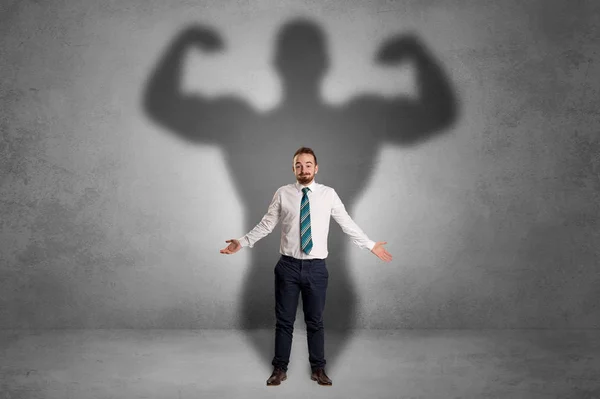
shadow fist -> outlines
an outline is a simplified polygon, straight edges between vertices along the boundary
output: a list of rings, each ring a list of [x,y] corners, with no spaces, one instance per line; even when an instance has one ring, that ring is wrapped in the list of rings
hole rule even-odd
[[[215,30],[209,27],[206,27],[197,25],[188,28],[182,32],[182,40],[188,45],[197,47],[202,50],[210,52],[218,51],[224,49],[224,43],[219,33]]]
[[[402,35],[393,37],[384,42],[380,47],[376,55],[376,61],[382,64],[389,65],[396,65],[406,61],[411,60],[422,51],[422,45],[415,35]]]

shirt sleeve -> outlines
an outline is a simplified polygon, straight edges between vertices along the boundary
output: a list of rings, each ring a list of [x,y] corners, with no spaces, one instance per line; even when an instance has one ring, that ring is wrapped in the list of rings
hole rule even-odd
[[[375,242],[369,239],[359,226],[355,223],[347,212],[344,205],[335,190],[333,190],[333,202],[331,212],[331,214],[334,219],[340,226],[343,232],[349,236],[354,244],[361,248],[372,250],[375,244]]]
[[[271,233],[280,220],[281,203],[280,190],[278,190],[274,195],[266,213],[258,224],[248,233],[244,236],[238,239],[242,247],[248,247],[252,248],[257,241]]]

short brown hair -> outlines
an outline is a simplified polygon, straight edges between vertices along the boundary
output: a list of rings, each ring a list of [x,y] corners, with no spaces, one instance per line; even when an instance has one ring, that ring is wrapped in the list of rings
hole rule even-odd
[[[305,147],[300,147],[295,153],[293,157],[293,160],[297,155],[302,154],[310,154],[314,157],[315,163],[316,166],[317,164],[317,158],[314,152],[311,148]]]

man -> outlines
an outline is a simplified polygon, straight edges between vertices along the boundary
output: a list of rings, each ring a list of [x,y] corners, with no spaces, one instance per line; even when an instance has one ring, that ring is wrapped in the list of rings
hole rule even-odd
[[[325,260],[328,254],[327,245],[330,217],[332,216],[346,234],[350,236],[355,244],[362,248],[367,248],[382,260],[388,262],[392,260],[392,256],[383,246],[387,242],[375,242],[369,239],[348,214],[341,200],[334,189],[316,182],[315,177],[318,171],[317,157],[311,148],[301,147],[293,156],[293,169],[297,182],[280,187],[276,192],[262,220],[247,234],[243,238],[226,240],[230,244],[219,252],[223,254],[234,254],[244,247],[253,247],[256,242],[273,231],[278,222],[282,222],[280,249],[281,257],[275,267],[276,328],[275,341],[275,355],[272,361],[273,371],[266,385],[278,385],[286,379],[299,294],[302,294],[304,316],[307,329],[309,360],[312,372],[311,379],[322,385],[332,385],[332,381],[325,372],[323,315],[328,281],[328,272]]]

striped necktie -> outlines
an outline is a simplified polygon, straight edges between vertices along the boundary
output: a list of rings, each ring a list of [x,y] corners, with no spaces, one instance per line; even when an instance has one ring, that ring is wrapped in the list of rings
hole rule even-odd
[[[300,215],[301,246],[302,251],[309,255],[313,245],[312,240],[310,221],[310,206],[308,197],[307,192],[311,190],[307,187],[302,189],[303,195],[301,202]]]

